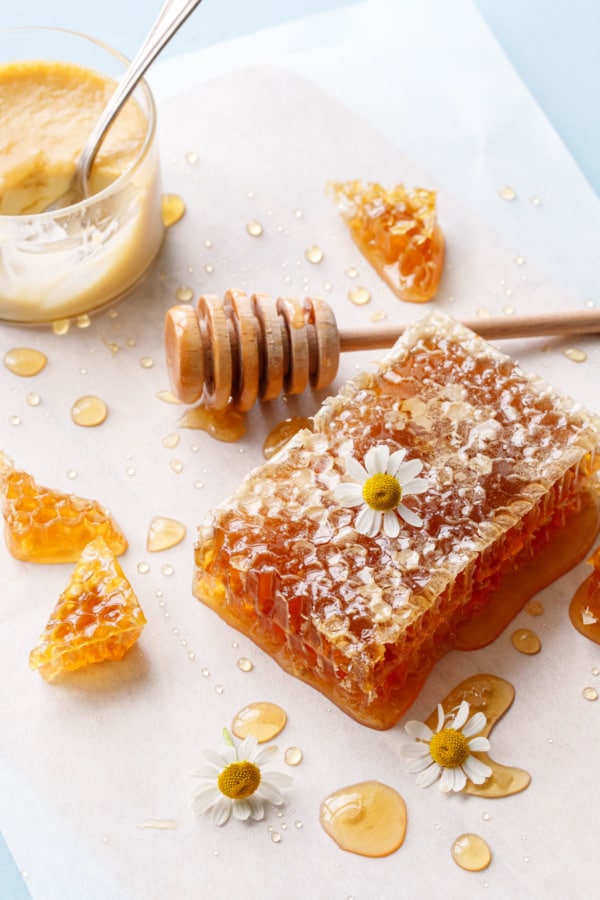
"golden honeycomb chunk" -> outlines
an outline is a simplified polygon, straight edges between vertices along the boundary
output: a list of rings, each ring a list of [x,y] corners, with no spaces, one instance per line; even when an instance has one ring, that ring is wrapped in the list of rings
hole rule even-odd
[[[314,432],[302,430],[271,460],[249,474],[231,496],[210,514],[200,529],[195,554],[194,594],[274,657],[284,669],[317,688],[358,721],[380,729],[395,724],[413,700],[436,661],[460,641],[465,645],[464,628],[482,617],[498,623],[493,639],[521,607],[510,606],[513,593],[523,605],[530,596],[500,589],[509,577],[519,578],[532,558],[556,540],[563,572],[586,556],[600,527],[598,511],[599,419],[526,372],[514,361],[450,318],[434,313],[409,327],[374,373],[361,373],[325,402],[314,419]],[[398,524],[370,536],[359,529],[360,508],[346,506],[339,498],[340,485],[350,481],[347,457],[363,464],[372,450],[384,443],[392,453],[403,449],[414,477],[416,460],[423,462],[418,487],[400,498],[407,508]]]
[[[432,299],[437,292],[443,269],[445,250],[445,241],[436,216],[436,195],[434,191],[421,188],[409,190],[400,184],[388,189],[377,183],[364,184],[360,181],[332,182],[327,187],[350,231],[351,237],[363,255],[402,301],[421,303]]]
[[[39,486],[27,472],[16,470],[8,458],[0,451],[0,483],[1,507],[5,522],[5,538],[8,549],[16,559],[39,563],[57,563],[76,562],[83,548],[95,537],[102,536],[113,553],[117,555],[125,552],[128,545],[125,536],[113,518],[98,502]]]
[[[146,622],[144,614],[133,591],[120,566],[102,537],[97,537],[84,548],[66,589],[60,596],[37,645],[30,654],[30,666],[50,682],[59,674],[80,668],[96,662],[120,660],[138,639]]]

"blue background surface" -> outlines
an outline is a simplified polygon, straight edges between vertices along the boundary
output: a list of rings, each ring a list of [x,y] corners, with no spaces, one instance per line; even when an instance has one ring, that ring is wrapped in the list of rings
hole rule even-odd
[[[475,4],[534,98],[545,113],[595,191],[600,193],[600,53],[600,2],[596,0],[474,0]],[[95,35],[128,56],[134,54],[160,7],[162,0],[80,0],[75,4],[69,0],[2,0],[0,27],[37,24],[65,27]],[[254,3],[243,0],[203,0],[202,4],[164,52],[165,57],[193,51],[307,15],[351,5],[347,0],[264,0]],[[0,897],[7,900],[27,900],[30,896],[0,835]]]

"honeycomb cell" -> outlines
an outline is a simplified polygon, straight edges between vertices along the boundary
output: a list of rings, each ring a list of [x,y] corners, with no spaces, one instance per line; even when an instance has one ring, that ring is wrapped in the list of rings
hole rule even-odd
[[[39,486],[28,473],[16,470],[9,459],[0,451],[0,488],[2,507],[5,523],[5,540],[10,553],[19,560],[41,563],[57,563],[76,562],[84,547],[96,536],[102,536],[115,556],[124,553],[128,545],[125,536],[113,518],[98,502]]]
[[[97,537],[84,548],[66,589],[60,596],[37,645],[30,654],[30,666],[49,682],[61,673],[78,669],[95,662],[120,660],[138,639],[145,624],[146,619],[134,593],[119,564],[102,537]]]

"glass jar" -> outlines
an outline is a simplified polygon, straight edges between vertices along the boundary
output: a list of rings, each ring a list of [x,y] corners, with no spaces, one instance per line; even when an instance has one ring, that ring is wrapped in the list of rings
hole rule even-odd
[[[102,147],[114,145],[113,169],[106,169],[98,190],[86,199],[57,211],[27,211],[54,199],[42,195],[45,182],[61,174],[67,181],[87,134],[75,149],[68,146],[78,115],[90,117],[90,132],[106,100],[129,63],[124,57],[93,37],[61,29],[33,28],[0,29],[0,108],[3,125],[0,137],[0,320],[18,323],[47,323],[94,311],[121,298],[141,279],[159,250],[164,232],[161,214],[161,189],[154,100],[147,85],[142,81],[132,96],[137,132],[118,137],[123,109]],[[18,92],[19,71],[26,69],[34,81],[39,68],[39,80],[46,85],[56,76],[59,94],[67,98],[66,105],[55,113],[46,100],[41,102],[46,118],[61,115],[67,148],[55,152],[49,144],[58,142],[55,133],[45,146],[44,115],[39,126],[35,113],[29,110],[29,98],[38,93],[26,87],[28,113],[24,116]],[[102,81],[106,94],[92,111],[83,87],[88,78]],[[8,131],[14,122],[19,134],[10,135]],[[68,103],[76,104],[71,118]],[[26,141],[15,140],[26,131]],[[63,88],[60,83],[61,76],[67,79]]]

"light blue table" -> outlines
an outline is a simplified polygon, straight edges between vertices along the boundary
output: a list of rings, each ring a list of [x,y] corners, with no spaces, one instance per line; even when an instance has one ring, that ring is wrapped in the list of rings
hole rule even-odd
[[[507,0],[473,0],[539,105],[544,111],[595,191],[600,194],[600,64],[600,3],[595,0]],[[161,4],[161,0],[101,0],[77,0],[2,0],[0,27],[36,24],[65,27],[93,34],[129,56],[133,55]],[[351,5],[348,0],[265,0],[255,4],[242,0],[205,0],[165,51],[165,56],[172,56],[206,47],[302,16]],[[8,900],[28,900],[30,895],[0,835],[0,898]]]

